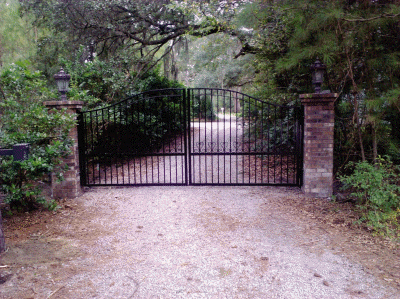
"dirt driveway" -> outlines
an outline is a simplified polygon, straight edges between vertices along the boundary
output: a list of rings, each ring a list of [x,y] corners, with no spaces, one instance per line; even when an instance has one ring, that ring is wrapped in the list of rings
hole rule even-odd
[[[376,298],[400,298],[400,255],[397,247],[389,242],[377,241],[367,233],[349,228],[349,223],[353,221],[351,213],[341,214],[329,203],[314,204],[316,200],[305,198],[298,188],[252,187],[145,187],[120,189],[92,189],[77,199],[64,202],[63,208],[55,212],[37,213],[6,219],[5,232],[9,249],[0,259],[0,298]]]

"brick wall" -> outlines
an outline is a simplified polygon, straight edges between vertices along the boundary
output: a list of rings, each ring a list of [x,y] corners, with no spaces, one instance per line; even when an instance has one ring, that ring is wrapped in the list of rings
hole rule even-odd
[[[68,170],[64,174],[64,181],[58,182],[54,175],[52,177],[52,185],[53,197],[57,199],[62,198],[74,198],[78,196],[81,192],[80,179],[79,158],[78,141],[78,135],[77,126],[74,126],[69,133],[69,137],[73,140],[72,153],[66,158],[62,160],[64,164],[68,165]],[[76,101],[48,101],[43,104],[50,109],[55,109],[60,110],[65,108],[69,114],[75,114],[81,110],[83,103]]]
[[[306,195],[317,197],[331,197],[333,190],[333,158],[334,136],[334,103],[339,94],[305,94],[300,96],[304,109],[304,163],[303,190]]]

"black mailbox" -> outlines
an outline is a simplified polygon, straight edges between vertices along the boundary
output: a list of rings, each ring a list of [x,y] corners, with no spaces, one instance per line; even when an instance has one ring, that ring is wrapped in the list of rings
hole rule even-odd
[[[2,156],[13,155],[14,159],[14,161],[22,161],[27,159],[29,154],[29,144],[27,143],[23,143],[25,144],[17,144],[13,146],[13,149],[0,149],[0,156]]]
[[[27,143],[23,143],[25,144],[18,144],[13,146],[13,153],[14,161],[22,161],[28,159],[29,151],[29,144]]]

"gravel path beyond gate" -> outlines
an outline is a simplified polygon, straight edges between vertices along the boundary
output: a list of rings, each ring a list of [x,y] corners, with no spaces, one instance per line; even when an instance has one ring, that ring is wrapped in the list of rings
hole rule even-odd
[[[379,281],[361,265],[337,254],[329,244],[332,236],[317,229],[315,221],[303,221],[279,210],[274,203],[285,201],[288,197],[303,197],[298,188],[254,187],[145,187],[124,189],[93,189],[70,203],[71,210],[76,210],[75,202],[80,207],[74,216],[53,225],[57,230],[57,237],[46,237],[44,243],[58,242],[54,252],[46,251],[48,256],[59,253],[59,258],[51,261],[18,262],[14,260],[18,246],[11,246],[9,252],[3,256],[2,264],[12,265],[13,276],[0,287],[0,298],[331,298],[400,298],[395,290]]]

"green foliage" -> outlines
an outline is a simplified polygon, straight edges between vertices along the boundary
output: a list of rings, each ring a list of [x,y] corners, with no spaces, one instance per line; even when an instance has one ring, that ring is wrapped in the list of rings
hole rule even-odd
[[[161,52],[172,43],[176,42],[180,37],[189,34],[197,36],[205,36],[228,29],[232,18],[242,1],[223,3],[214,0],[205,2],[191,1],[152,1],[148,0],[138,1],[130,0],[126,1],[86,0],[65,2],[60,0],[43,1],[39,0],[25,1],[20,0],[23,14],[33,16],[35,25],[52,32],[51,36],[42,40],[40,52],[52,61],[58,54],[56,50],[62,51],[65,57],[70,57],[66,50],[76,51],[80,45],[87,47],[92,45],[103,60],[118,56],[125,51],[130,53],[130,57],[136,57],[135,68],[136,73],[145,73],[155,66]],[[63,43],[59,37],[53,38],[56,34],[68,42]],[[45,60],[41,59],[41,67],[45,68]]]
[[[173,88],[182,88],[183,85],[173,80],[169,80],[165,77],[159,75],[159,69],[157,68],[145,73],[136,73],[132,66],[136,60],[128,57],[115,57],[105,60],[96,57],[91,61],[82,61],[82,57],[85,57],[85,48],[82,46],[75,56],[73,61],[61,59],[61,64],[65,65],[66,70],[71,76],[70,90],[67,97],[71,100],[79,100],[85,102],[85,108],[88,109],[115,103],[120,101],[127,97],[144,91]]]
[[[173,139],[176,135],[183,132],[182,102],[173,94],[181,94],[183,90],[171,90],[168,97],[164,92],[154,92],[142,94],[133,97],[102,110],[102,116],[106,121],[95,125],[99,126],[98,134],[90,140],[89,148],[93,148],[94,152],[100,155],[123,153],[140,154],[159,149],[162,145]]]
[[[23,142],[36,143],[53,138],[64,137],[72,126],[74,122],[72,116],[67,115],[65,111],[55,111],[49,114],[42,101],[53,99],[56,95],[46,87],[46,81],[39,71],[30,71],[28,62],[18,62],[3,71],[0,75],[0,85],[5,95],[5,99],[0,104],[0,112],[1,116],[0,123],[0,129],[1,135],[0,146],[4,147],[8,147],[14,144]]]
[[[54,96],[52,92],[47,89],[47,83],[42,75],[40,71],[33,71],[29,61],[18,61],[10,65],[6,68],[4,68],[0,74],[0,81],[3,92],[7,94],[6,98],[10,98],[18,100],[18,102],[24,106],[34,102],[38,102],[43,101],[49,97]]]
[[[40,147],[36,145],[32,148],[27,160],[21,161],[14,161],[12,157],[0,157],[0,190],[6,195],[5,199],[5,203],[9,204],[11,209],[15,209],[20,211],[25,210],[30,210],[40,205],[50,209],[56,208],[57,204],[52,200],[48,200],[42,196],[41,197],[43,180],[46,180],[50,173],[55,172],[59,179],[62,179],[62,171],[56,166],[61,163],[60,157],[64,157],[70,153],[70,143],[63,141],[57,141]]]
[[[267,104],[257,101],[250,100],[249,102],[245,103],[243,111],[244,111],[243,117],[251,119],[249,125],[245,130],[245,136],[249,136],[249,141],[252,143],[256,150],[262,151],[266,149],[270,151],[281,151],[294,152],[299,146],[299,141],[297,136],[302,112],[301,107],[297,106],[293,102],[291,106]]]
[[[200,95],[199,96],[195,96],[193,101],[191,103],[191,109],[192,117],[195,118],[203,120],[212,121],[217,119],[217,117],[213,103],[212,99],[208,96]]]
[[[177,67],[180,71],[178,78],[187,85],[192,87],[209,88],[217,88],[228,89],[239,86],[245,86],[249,84],[254,76],[254,69],[252,66],[252,55],[240,56],[235,59],[235,55],[240,52],[240,43],[237,37],[233,37],[226,34],[220,33],[201,38],[188,38],[186,42],[188,54],[179,49],[182,45],[178,44],[173,48],[176,49],[175,56]]]
[[[348,166],[354,168],[354,172],[350,175],[339,178],[344,184],[344,188],[352,190],[351,196],[354,197],[363,214],[359,222],[366,221],[367,225],[373,228],[375,231],[391,235],[400,236],[400,167],[395,165],[387,158],[383,158],[379,157],[377,164],[374,165],[367,162],[351,163]]]
[[[66,71],[71,75],[70,90],[67,96],[72,100],[79,100],[85,102],[87,107],[94,107],[99,104],[114,103],[126,97],[127,91],[130,82],[129,67],[130,69],[129,61],[123,61],[119,59],[101,60],[97,57],[90,61],[82,61],[87,55],[85,47],[81,47],[75,55],[74,60],[61,59],[61,64],[65,66]]]
[[[167,78],[160,75],[159,69],[156,68],[140,76],[138,81],[132,82],[132,85],[130,87],[129,94],[134,94],[139,92],[143,92],[152,90],[156,90],[174,88],[184,88],[184,85],[174,80],[170,80]]]
[[[37,204],[43,204],[49,208],[54,208],[54,203],[45,201],[40,195],[40,181],[50,173],[58,171],[62,178],[62,169],[57,168],[61,158],[67,154],[71,145],[67,134],[74,124],[74,117],[63,111],[49,111],[43,104],[43,100],[50,100],[55,94],[46,88],[46,81],[40,72],[31,70],[26,62],[20,62],[11,65],[0,74],[0,83],[5,97],[0,103],[0,148],[11,148],[14,144],[23,143],[29,143],[31,147],[29,159],[21,162],[14,161],[9,157],[0,157],[0,190],[6,194],[6,201],[12,208],[21,209],[28,209],[33,207]]]
[[[123,101],[105,107],[99,111],[99,115],[102,115],[100,123],[92,124],[96,126],[97,135],[89,139],[89,148],[93,149],[93,154],[99,156],[103,154],[113,154],[122,152],[141,155],[140,154],[159,149],[164,144],[183,132],[184,124],[184,120],[182,114],[183,110],[182,95],[182,85],[159,75],[157,71],[152,71],[140,77],[140,80],[128,86],[128,93],[134,94]],[[91,121],[88,113],[87,123]],[[92,134],[88,126],[88,134]]]
[[[20,5],[18,0],[2,0],[0,4],[0,69],[6,67],[14,61],[18,60],[27,59],[33,56],[36,50],[35,43],[35,39],[42,33],[30,23],[31,21],[28,16],[20,17],[19,10]]]
[[[390,155],[395,162],[399,163],[400,147],[399,125],[400,105],[399,89],[400,83],[400,58],[399,51],[400,5],[394,1],[320,1],[316,0],[284,1],[259,1],[248,5],[240,17],[247,28],[252,27],[251,34],[243,35],[241,39],[243,52],[256,54],[254,65],[257,75],[253,93],[262,98],[270,98],[284,101],[298,99],[298,94],[312,92],[310,66],[318,56],[328,67],[323,88],[341,94],[337,101],[336,120],[335,169],[340,170],[349,161],[376,159],[377,155]],[[246,19],[252,13],[255,17]]]

